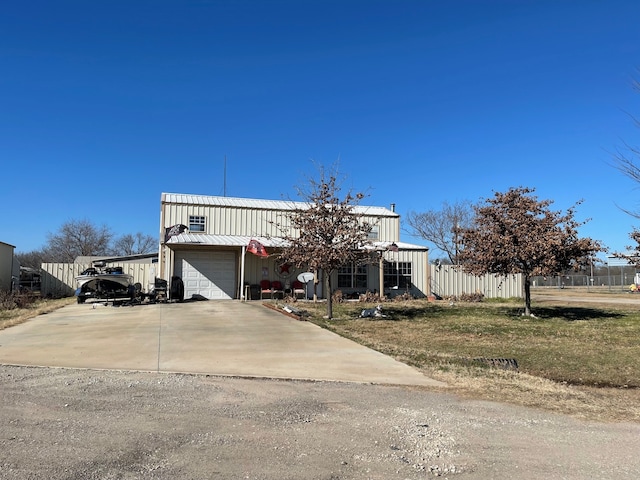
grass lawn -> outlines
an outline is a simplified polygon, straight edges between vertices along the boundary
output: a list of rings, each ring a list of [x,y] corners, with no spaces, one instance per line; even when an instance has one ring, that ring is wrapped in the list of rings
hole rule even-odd
[[[565,303],[555,300],[533,301],[534,318],[522,316],[522,300],[501,301],[487,300],[481,303],[428,302],[419,300],[383,303],[383,310],[387,318],[373,319],[358,319],[361,309],[373,306],[361,303],[342,303],[334,305],[334,320],[324,320],[326,304],[304,304],[314,323],[416,367],[431,377],[445,382],[458,394],[537,407],[594,419],[640,421],[640,308],[630,305]],[[516,359],[518,371],[488,367],[486,359]]]

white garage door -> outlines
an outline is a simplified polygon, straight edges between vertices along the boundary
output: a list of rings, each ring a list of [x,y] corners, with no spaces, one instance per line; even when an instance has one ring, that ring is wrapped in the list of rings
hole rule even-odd
[[[235,254],[231,252],[176,252],[175,261],[175,275],[180,276],[184,284],[184,298],[189,299],[194,294],[198,294],[210,299],[233,299],[235,295]]]

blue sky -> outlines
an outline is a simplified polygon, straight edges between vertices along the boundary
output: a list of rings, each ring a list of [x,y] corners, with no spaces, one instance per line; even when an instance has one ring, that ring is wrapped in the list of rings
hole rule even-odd
[[[387,206],[394,202],[400,215],[441,207],[442,201],[479,200],[516,186],[534,187],[539,198],[555,200],[554,208],[565,209],[583,198],[576,217],[591,220],[580,233],[600,240],[614,250],[622,250],[636,221],[617,207],[640,208],[639,187],[612,167],[612,153],[626,142],[639,145],[640,131],[629,115],[640,116],[640,94],[631,85],[640,75],[640,1],[514,1],[241,0],[55,1],[29,0],[5,3],[0,14],[0,155],[3,173],[1,241],[15,245],[20,253],[38,248],[66,221],[84,218],[109,227],[118,235],[138,232],[158,236],[160,192],[224,195],[237,197],[297,199],[295,188],[317,173],[316,165],[338,165],[345,187],[369,193],[366,204]],[[426,244],[405,234],[404,241]]]

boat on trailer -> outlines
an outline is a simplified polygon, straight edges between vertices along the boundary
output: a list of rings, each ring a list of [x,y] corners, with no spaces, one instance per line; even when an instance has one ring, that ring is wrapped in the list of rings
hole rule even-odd
[[[136,288],[133,282],[133,276],[128,274],[124,273],[122,267],[104,267],[104,265],[96,265],[86,269],[79,275],[75,277],[77,285],[76,295],[77,297],[77,303],[84,303],[87,299],[112,300],[127,298],[132,300],[136,295]]]

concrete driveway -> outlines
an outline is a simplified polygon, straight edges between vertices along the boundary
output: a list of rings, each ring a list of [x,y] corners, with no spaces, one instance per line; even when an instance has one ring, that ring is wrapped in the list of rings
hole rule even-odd
[[[418,371],[387,356],[357,344],[307,322],[299,321],[265,307],[259,302],[219,301],[147,305],[131,307],[115,307],[98,304],[71,305],[0,332],[0,364],[16,365],[191,373],[236,376],[319,380],[404,385],[445,386],[440,382],[430,379]]]

